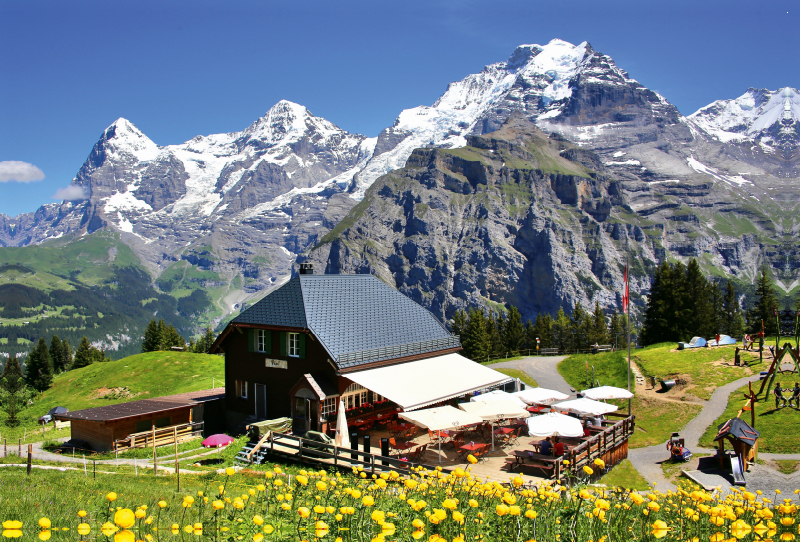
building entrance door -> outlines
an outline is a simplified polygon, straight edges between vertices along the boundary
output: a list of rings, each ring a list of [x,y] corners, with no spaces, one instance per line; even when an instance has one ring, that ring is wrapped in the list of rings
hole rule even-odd
[[[266,389],[266,385],[257,383],[255,385],[255,414],[258,421],[264,420],[267,418]]]

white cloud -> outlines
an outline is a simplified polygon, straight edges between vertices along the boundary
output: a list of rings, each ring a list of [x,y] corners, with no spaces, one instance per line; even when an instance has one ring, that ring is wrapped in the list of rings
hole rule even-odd
[[[24,182],[24,183],[43,180],[45,177],[44,173],[39,168],[32,164],[25,162],[24,161],[0,161],[0,182],[10,182],[8,181]]]
[[[70,201],[88,199],[88,195],[82,186],[72,184],[68,186],[58,189],[53,196],[53,199]]]

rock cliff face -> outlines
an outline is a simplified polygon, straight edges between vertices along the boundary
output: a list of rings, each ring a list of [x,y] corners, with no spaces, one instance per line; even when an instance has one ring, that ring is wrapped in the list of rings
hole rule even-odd
[[[554,40],[546,45],[522,45],[507,59],[451,84],[435,104],[406,110],[376,138],[350,134],[296,104],[283,100],[243,131],[197,137],[180,145],[158,146],[126,119],[117,120],[104,131],[73,181],[77,198],[13,218],[0,215],[0,245],[27,246],[72,233],[90,233],[103,228],[119,232],[152,274],[159,288],[181,295],[198,287],[210,292],[219,317],[287,279],[299,254],[317,263],[330,272],[373,270],[443,316],[472,303],[511,302],[531,314],[598,299],[607,309],[618,304],[624,253],[630,256],[637,295],[646,292],[645,272],[663,258],[698,258],[706,270],[749,282],[760,265],[768,263],[787,293],[800,285],[796,235],[800,228],[794,209],[799,199],[800,94],[795,90],[750,90],[737,100],[719,101],[686,118],[662,96],[646,88],[589,45]]]

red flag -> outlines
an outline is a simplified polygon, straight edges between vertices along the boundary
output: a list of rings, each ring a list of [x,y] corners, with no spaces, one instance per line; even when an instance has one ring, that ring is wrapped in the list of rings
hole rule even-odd
[[[624,277],[624,282],[623,305],[623,313],[627,313],[628,309],[629,299],[629,289],[628,270],[628,266],[626,262]]]

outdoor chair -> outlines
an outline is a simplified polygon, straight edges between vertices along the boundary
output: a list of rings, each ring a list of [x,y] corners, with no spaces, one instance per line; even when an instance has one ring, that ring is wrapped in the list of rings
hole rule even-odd
[[[464,445],[464,432],[460,432],[455,434],[448,444],[452,445],[453,449],[457,450]]]
[[[375,421],[368,421],[363,424],[359,426],[358,425],[358,429],[364,432],[372,430],[374,426]]]
[[[407,458],[409,462],[410,461],[417,463],[419,463],[426,450],[428,445],[424,443],[424,445],[419,446],[410,453]]]
[[[428,433],[430,441],[430,443],[438,443],[440,439],[438,432],[435,432],[429,429],[428,428]]]
[[[514,433],[509,434],[508,439],[508,443],[511,445],[518,445],[519,443],[519,438],[523,429],[522,425],[516,429]]]
[[[474,451],[472,455],[479,461],[484,461],[488,458],[486,456],[490,450],[490,445],[485,443],[482,447]]]

